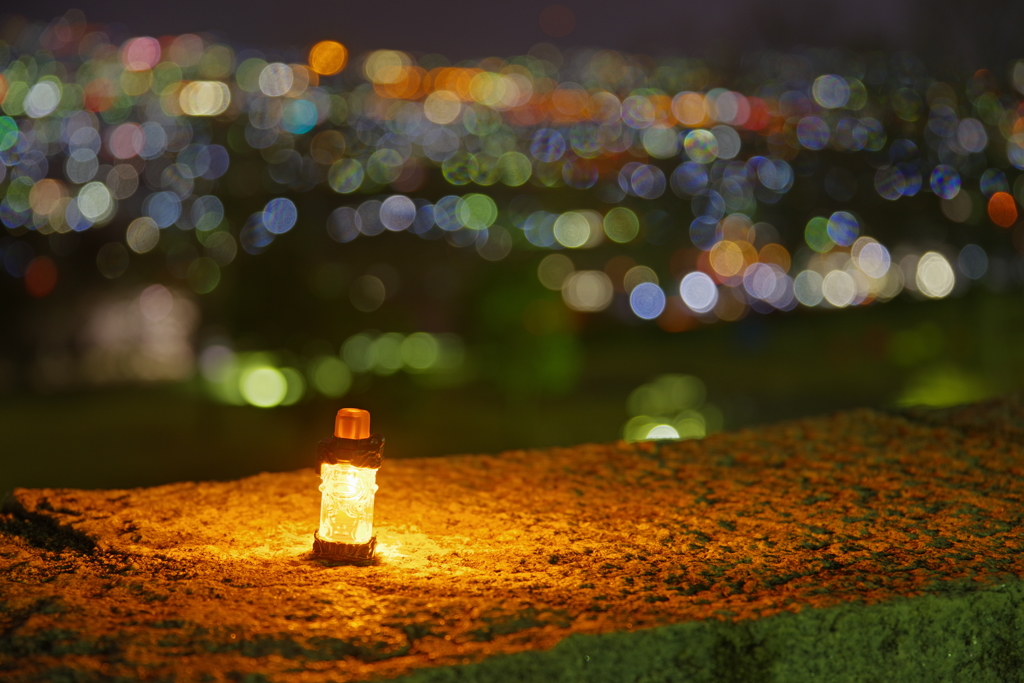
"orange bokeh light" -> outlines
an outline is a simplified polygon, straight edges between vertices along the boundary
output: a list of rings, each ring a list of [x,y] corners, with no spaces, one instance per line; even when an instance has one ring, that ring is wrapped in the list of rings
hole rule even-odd
[[[688,92],[684,92],[676,95],[671,104],[672,111],[676,119],[685,127],[696,127],[702,125],[706,120],[706,111],[704,105],[704,96],[698,93]]]
[[[330,40],[318,42],[309,52],[309,67],[318,74],[326,76],[338,73],[346,67],[348,56],[347,49],[340,43]]]
[[[589,101],[589,94],[580,87],[568,87],[560,86],[551,93],[551,103],[556,110],[560,113],[569,116],[579,116],[585,109]]]
[[[993,223],[1002,227],[1009,227],[1015,223],[1018,216],[1018,212],[1013,198],[1008,192],[996,192],[990,199],[988,205],[988,214]]]
[[[88,83],[85,88],[83,96],[83,108],[88,111],[93,112],[100,112],[105,111],[111,107],[115,100],[115,90],[111,81],[105,78],[96,78]]]
[[[750,108],[750,113],[746,121],[743,126],[749,130],[759,131],[765,129],[768,125],[771,119],[771,115],[764,101],[759,98],[751,97],[746,99]]]
[[[1013,125],[1012,132],[1012,136],[1020,135],[1024,130],[1024,118],[1017,118]],[[1015,144],[1021,145],[1019,141],[1014,140]],[[1018,109],[1018,115],[1021,113]]]
[[[745,265],[745,261],[743,252],[738,244],[729,240],[724,240],[715,244],[710,253],[711,266],[718,275],[725,277],[731,277],[741,273]]]
[[[778,265],[785,272],[789,272],[791,265],[791,257],[788,251],[781,245],[773,243],[769,243],[761,249],[758,260],[763,263]]]
[[[397,75],[392,82],[384,83],[374,83],[374,91],[383,97],[395,99],[417,99],[424,94],[423,90],[424,80],[427,74],[421,67],[406,67],[397,67]]]
[[[666,95],[654,94],[648,96],[648,100],[654,109],[654,125],[661,127],[670,127],[675,125],[677,121],[673,112],[673,100]]]
[[[53,290],[57,283],[58,273],[54,263],[48,256],[41,256],[32,260],[25,273],[25,286],[30,295],[37,298],[45,297]]]
[[[480,73],[484,73],[482,69],[451,67],[434,68],[423,80],[429,83],[429,89],[433,91],[446,90],[453,92],[461,99],[466,101],[471,100],[471,88],[473,79]]]

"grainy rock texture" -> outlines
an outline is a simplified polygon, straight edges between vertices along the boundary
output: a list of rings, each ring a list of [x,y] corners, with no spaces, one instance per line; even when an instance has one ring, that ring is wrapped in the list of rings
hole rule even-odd
[[[866,410],[707,437],[704,441],[599,445],[476,456],[384,461],[376,504],[380,562],[371,567],[327,566],[309,553],[319,509],[318,479],[311,469],[220,483],[186,483],[136,490],[16,490],[5,499],[0,517],[0,679],[7,681],[358,681],[391,677],[409,681],[1011,681],[1024,680],[1024,478],[1024,445],[990,428],[953,429]]]

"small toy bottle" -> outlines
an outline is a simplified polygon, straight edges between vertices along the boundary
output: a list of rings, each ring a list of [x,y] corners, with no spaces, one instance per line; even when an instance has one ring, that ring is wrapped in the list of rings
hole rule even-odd
[[[322,497],[319,529],[314,533],[313,552],[316,557],[334,562],[362,565],[372,564],[375,556],[376,537],[373,533],[374,496],[377,490],[376,473],[382,463],[384,439],[380,434],[370,434],[370,415],[368,411],[354,408],[345,408],[338,411],[333,436],[319,441],[317,448]]]

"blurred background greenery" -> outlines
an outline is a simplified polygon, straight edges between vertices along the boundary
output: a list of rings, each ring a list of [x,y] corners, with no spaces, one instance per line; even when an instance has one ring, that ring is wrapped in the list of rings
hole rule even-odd
[[[128,487],[197,479],[228,478],[313,465],[315,442],[331,432],[333,411],[345,404],[370,409],[376,429],[386,436],[389,457],[415,457],[609,441],[620,438],[629,415],[628,400],[633,390],[663,375],[677,373],[698,377],[706,387],[707,401],[718,407],[727,429],[858,406],[949,405],[975,400],[1021,387],[1024,322],[1019,295],[974,291],[965,297],[925,303],[908,301],[856,310],[757,317],[677,334],[635,328],[606,331],[569,340],[570,351],[561,359],[556,351],[547,362],[572,364],[573,380],[553,388],[543,367],[517,379],[522,385],[511,391],[486,380],[485,350],[467,349],[466,376],[450,387],[433,387],[404,372],[355,382],[351,392],[337,400],[318,397],[271,409],[223,404],[210,397],[201,380],[7,397],[0,403],[0,430],[5,445],[0,487]]]

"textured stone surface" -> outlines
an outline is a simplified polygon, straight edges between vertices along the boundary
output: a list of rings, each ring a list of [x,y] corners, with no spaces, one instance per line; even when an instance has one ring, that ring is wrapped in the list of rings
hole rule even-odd
[[[866,410],[712,436],[701,442],[618,444],[435,459],[386,460],[378,476],[377,521],[381,561],[372,567],[327,566],[310,555],[320,496],[312,469],[220,483],[186,483],[135,490],[16,490],[6,498],[0,522],[0,678],[6,680],[205,680],[350,681],[401,677],[410,681],[845,680],[1024,681],[1024,591],[1017,579],[1024,571],[1024,453],[1017,441],[990,427],[955,430]]]

